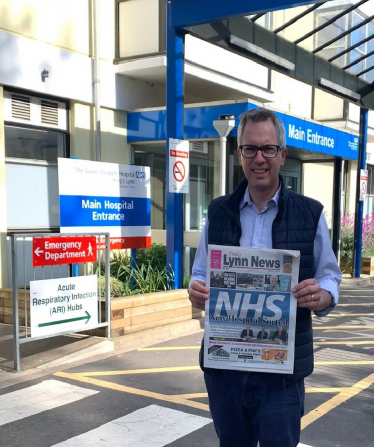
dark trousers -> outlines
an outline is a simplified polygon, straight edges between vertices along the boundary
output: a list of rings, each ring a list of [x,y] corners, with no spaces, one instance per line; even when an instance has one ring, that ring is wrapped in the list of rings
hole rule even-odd
[[[257,447],[259,441],[260,447],[296,447],[300,438],[300,421],[304,411],[305,388],[303,380],[291,384],[286,386],[285,375],[281,374],[261,373],[252,373],[224,370],[212,370],[204,375],[209,398],[210,409],[216,432],[220,441],[220,447]]]

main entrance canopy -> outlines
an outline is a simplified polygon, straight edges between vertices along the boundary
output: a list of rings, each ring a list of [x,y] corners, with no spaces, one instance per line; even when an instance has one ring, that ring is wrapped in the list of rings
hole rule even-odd
[[[309,1],[267,0],[257,1],[245,0],[169,0],[167,12],[167,129],[166,133],[167,151],[169,138],[183,139],[183,87],[184,35],[188,33],[260,63],[294,78],[327,91],[361,106],[360,149],[358,168],[365,168],[366,155],[367,111],[374,108],[374,39],[374,0],[332,0],[317,3]],[[174,268],[176,289],[182,286],[182,240],[182,195],[167,193],[167,262]],[[289,12],[293,8],[298,8],[279,26],[271,20],[267,12],[281,10]],[[362,219],[362,202],[357,202],[356,219]],[[359,248],[356,260],[356,270],[360,270],[361,253]],[[315,23],[313,12],[317,9],[321,10],[319,22]],[[358,234],[357,240],[360,245],[362,235]]]
[[[213,9],[211,2],[195,0],[171,0],[171,25],[177,29],[184,29],[196,36],[277,70],[308,84],[314,85],[340,96],[368,109],[374,109],[374,96],[372,83],[374,78],[374,0],[330,1],[316,3],[308,1],[302,2],[270,1],[255,2],[238,0],[231,2],[225,0],[215,1]],[[278,25],[267,12],[283,8],[285,20]],[[308,7],[299,8],[300,4]],[[313,14],[316,9],[318,14]]]

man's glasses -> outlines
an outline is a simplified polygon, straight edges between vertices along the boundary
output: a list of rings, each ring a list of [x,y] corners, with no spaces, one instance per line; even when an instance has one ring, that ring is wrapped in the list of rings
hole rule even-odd
[[[240,145],[239,148],[243,157],[246,158],[252,158],[256,156],[258,151],[261,151],[263,157],[266,158],[274,158],[276,157],[278,152],[281,148],[280,146],[276,145],[267,145],[260,147],[253,145]]]

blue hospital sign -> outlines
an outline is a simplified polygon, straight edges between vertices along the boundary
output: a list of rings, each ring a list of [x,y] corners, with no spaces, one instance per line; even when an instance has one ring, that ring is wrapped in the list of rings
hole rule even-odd
[[[58,158],[60,210],[60,225],[62,233],[95,233],[106,232],[110,233],[111,248],[138,248],[151,247],[151,234],[150,211],[151,206],[150,191],[150,167],[123,165],[72,159],[64,159]]]
[[[358,137],[353,134],[325,126],[321,124],[294,117],[281,113],[276,113],[284,122],[286,130],[286,141],[287,145],[306,150],[321,153],[353,159],[357,159],[358,149]]]

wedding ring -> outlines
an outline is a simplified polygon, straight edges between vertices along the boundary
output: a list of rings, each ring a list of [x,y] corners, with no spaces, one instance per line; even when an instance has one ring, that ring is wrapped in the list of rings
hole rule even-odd
[[[311,301],[315,300],[314,299],[313,294],[311,294]]]

